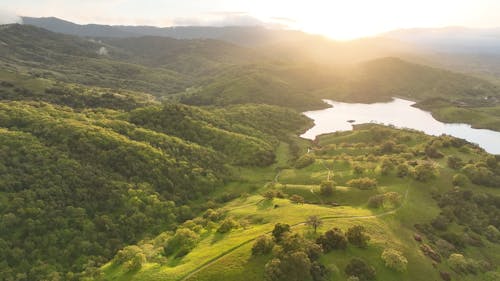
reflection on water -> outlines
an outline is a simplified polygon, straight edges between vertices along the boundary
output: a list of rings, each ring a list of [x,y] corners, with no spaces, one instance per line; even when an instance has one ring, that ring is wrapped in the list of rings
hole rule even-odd
[[[500,133],[495,131],[483,129],[475,129],[467,124],[451,124],[443,123],[434,119],[430,113],[411,106],[415,102],[396,98],[392,102],[368,104],[350,103],[345,103],[328,100],[323,100],[334,107],[321,110],[304,112],[305,115],[314,120],[315,125],[300,137],[310,139],[314,139],[317,135],[339,131],[353,130],[352,124],[372,123],[376,123],[388,125],[393,125],[400,128],[409,128],[425,132],[426,134],[438,136],[444,134],[455,136],[477,144],[490,153],[496,154],[500,154]]]

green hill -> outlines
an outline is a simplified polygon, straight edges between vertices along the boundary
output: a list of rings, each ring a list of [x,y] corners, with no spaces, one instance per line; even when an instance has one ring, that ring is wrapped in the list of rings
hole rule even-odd
[[[269,169],[258,178],[254,178],[255,170],[246,170],[243,177],[259,185],[258,193],[244,194],[221,208],[207,211],[204,215],[181,224],[176,232],[165,232],[154,238],[144,240],[135,246],[126,247],[111,261],[93,275],[98,280],[263,280],[345,280],[350,276],[344,270],[353,258],[360,258],[374,268],[377,280],[427,280],[445,275],[456,280],[494,280],[498,275],[497,261],[499,257],[498,230],[498,191],[475,181],[473,174],[486,165],[492,179],[500,177],[497,165],[498,157],[489,156],[476,147],[449,137],[430,137],[421,133],[370,125],[358,127],[355,131],[321,136],[312,152],[306,154],[314,160],[304,168],[281,166],[277,174],[275,169]],[[320,235],[333,228],[338,228],[342,234],[355,225],[362,225],[370,238],[366,246],[359,247],[349,239],[344,249],[322,247],[316,257],[306,255],[306,261],[288,264],[290,272],[277,271],[270,275],[271,264],[277,260],[282,264],[288,262],[284,251],[301,251],[299,247],[312,247],[310,243],[318,243]],[[291,234],[289,243],[270,240],[275,249],[263,254],[255,253],[255,246],[262,235],[269,235],[277,223],[290,225],[292,233],[298,234],[299,240]],[[401,271],[393,269],[381,256],[388,249],[404,257],[406,263]],[[322,223],[316,232],[305,223],[310,216],[317,216]],[[430,157],[429,145],[439,151],[439,158]],[[190,247],[178,252],[184,245],[180,237],[190,240]],[[452,165],[450,159],[460,159],[460,166]],[[464,264],[458,265],[453,259],[462,257]],[[324,269],[316,273],[311,264]],[[358,185],[372,180],[376,185]],[[324,188],[328,183],[332,188],[328,193]],[[229,230],[220,230],[230,222]],[[457,174],[466,180],[459,183]]]

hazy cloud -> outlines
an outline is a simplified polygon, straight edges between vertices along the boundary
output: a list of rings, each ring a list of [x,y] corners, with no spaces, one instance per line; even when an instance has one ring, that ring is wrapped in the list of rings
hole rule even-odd
[[[22,19],[14,13],[9,11],[0,9],[0,24],[7,24],[18,23],[22,23]]]
[[[184,18],[178,18],[173,20],[173,25],[192,26],[262,26],[266,25],[266,23],[256,18],[251,16],[247,13],[243,12],[210,12],[205,15],[200,17]]]
[[[294,23],[298,22],[294,19],[285,17],[273,17],[270,19],[278,22],[289,23]]]

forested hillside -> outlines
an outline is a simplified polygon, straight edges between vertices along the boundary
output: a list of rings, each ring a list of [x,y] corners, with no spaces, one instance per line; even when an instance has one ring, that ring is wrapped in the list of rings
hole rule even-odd
[[[267,115],[266,123],[255,123],[251,114],[228,123],[223,118],[224,114],[231,115],[246,110],[244,106],[222,112],[213,112],[177,105],[146,107],[127,113],[105,109],[87,110],[78,112],[71,108],[40,102],[16,102],[2,101],[0,105],[0,135],[2,180],[0,193],[2,222],[0,237],[2,244],[2,275],[8,280],[22,276],[21,280],[40,280],[57,276],[72,279],[70,272],[78,273],[106,261],[121,247],[136,242],[145,236],[176,228],[177,223],[190,218],[209,205],[193,203],[214,192],[232,177],[231,164],[268,165],[274,162],[278,140],[307,126],[309,120],[291,111],[258,106],[249,107],[250,112]],[[288,126],[275,133],[264,126],[269,122],[285,122]]]

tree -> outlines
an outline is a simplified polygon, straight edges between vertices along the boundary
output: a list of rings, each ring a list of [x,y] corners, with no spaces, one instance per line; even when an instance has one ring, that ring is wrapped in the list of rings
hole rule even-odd
[[[168,240],[167,244],[164,248],[164,252],[167,256],[172,254],[176,251],[186,254],[194,248],[199,238],[198,234],[191,230],[186,228],[178,228],[175,234],[172,238]]]
[[[410,166],[405,163],[401,163],[403,164],[398,165],[396,169],[397,176],[403,178],[409,175],[410,172],[409,167]]]
[[[428,157],[433,158],[441,158],[445,156],[440,152],[439,152],[437,143],[435,142],[431,145],[427,145],[425,148],[425,153]]]
[[[491,225],[490,225],[486,227],[485,235],[488,240],[492,242],[499,242],[500,240],[500,232],[495,226]]]
[[[381,165],[381,174],[383,175],[387,175],[393,170],[394,166],[393,162],[388,158],[384,158]]]
[[[384,204],[388,205],[389,203],[391,206],[392,207],[396,207],[400,206],[402,202],[402,195],[396,192],[388,192],[384,194]]]
[[[447,165],[452,169],[456,170],[462,168],[464,164],[462,159],[456,156],[449,156],[447,159]]]
[[[396,143],[394,141],[390,140],[388,141],[387,141],[382,144],[380,149],[382,154],[388,154],[393,152],[396,145]]]
[[[334,195],[333,194],[335,183],[334,181],[322,181],[320,185],[320,194],[324,196],[328,197],[332,195]]]
[[[297,169],[301,169],[306,167],[314,163],[315,161],[315,157],[311,154],[309,153],[302,156],[298,159],[296,161],[295,166]]]
[[[238,226],[238,224],[234,219],[230,218],[226,218],[221,224],[217,230],[217,232],[222,233],[226,233],[228,232],[232,229]]]
[[[348,229],[347,233],[346,234],[348,241],[352,244],[359,247],[364,248],[367,246],[367,242],[371,239],[370,238],[365,232],[365,228],[363,226],[357,225]]]
[[[304,202],[305,202],[303,197],[299,195],[298,195],[295,194],[290,197],[290,201],[296,204],[304,204]]]
[[[125,263],[125,268],[129,271],[135,271],[141,269],[142,265],[142,264],[146,262],[146,256],[142,253],[136,253],[132,259]]]
[[[466,259],[465,258],[462,254],[454,253],[453,255],[452,253],[448,259],[448,262],[451,268],[457,272],[460,273],[466,273],[467,271],[468,264]]]
[[[308,217],[305,223],[306,225],[312,227],[314,229],[314,233],[318,232],[317,231],[317,228],[321,226],[323,223],[319,217],[315,215]]]
[[[464,186],[469,182],[468,178],[465,175],[461,174],[455,174],[452,179],[452,184],[455,186],[463,187]]]
[[[491,169],[493,169],[497,168],[498,164],[498,161],[496,156],[491,155],[486,158],[486,162],[487,166]]]
[[[317,238],[316,243],[320,244],[325,252],[328,252],[335,249],[346,249],[347,247],[347,239],[345,235],[341,229],[337,228],[333,228],[325,232],[324,234]]]
[[[387,267],[393,269],[397,271],[402,272],[406,271],[407,265],[408,262],[406,258],[401,252],[394,249],[385,249],[382,254],[381,257]]]
[[[252,255],[256,256],[257,255],[262,255],[269,254],[272,250],[274,246],[274,242],[270,236],[266,235],[261,235],[263,236],[258,237],[255,242],[252,248]]]
[[[265,269],[265,279],[269,281],[300,281],[307,280],[311,278],[311,262],[308,257],[307,254],[301,251],[295,251],[297,252],[285,253],[279,257],[273,259],[266,264]]]
[[[114,264],[123,264],[127,262],[132,260],[137,254],[142,253],[142,250],[137,246],[128,246],[122,249],[123,250],[118,251],[113,260]]]
[[[358,258],[353,258],[346,267],[345,269],[345,273],[349,276],[353,276],[357,277],[360,281],[367,281],[374,280],[376,275],[376,273],[375,269],[364,261]]]
[[[431,162],[424,162],[426,163],[418,164],[415,168],[414,176],[417,181],[425,182],[430,180],[436,177],[437,170]]]
[[[312,277],[313,281],[326,281],[327,279],[326,277],[330,274],[330,270],[319,262],[314,262],[311,264],[311,268],[310,273]]]
[[[384,202],[385,196],[382,194],[378,194],[371,196],[368,201],[368,207],[373,208],[378,208],[382,207]]]
[[[356,175],[360,175],[363,174],[364,170],[365,169],[361,166],[356,164],[356,165],[353,166],[353,170]]]
[[[273,236],[275,241],[279,243],[280,241],[281,243],[284,234],[286,233],[290,233],[290,225],[287,224],[277,223],[274,228],[272,232],[272,236]]]

